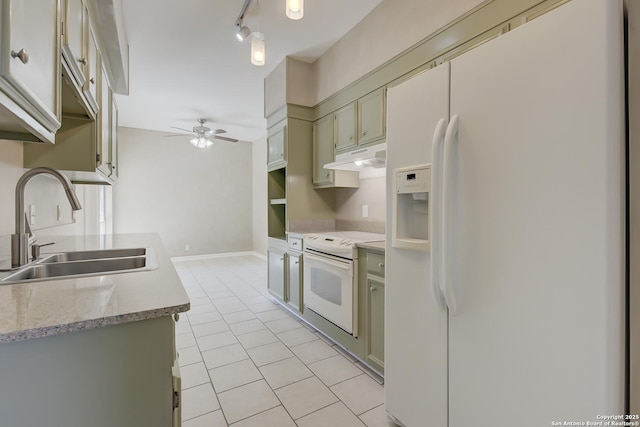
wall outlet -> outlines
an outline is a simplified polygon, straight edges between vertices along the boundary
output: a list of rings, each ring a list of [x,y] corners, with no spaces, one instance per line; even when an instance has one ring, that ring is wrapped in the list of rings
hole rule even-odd
[[[188,251],[186,252],[190,251],[190,245],[191,244],[187,243],[185,245],[185,251]]]
[[[363,218],[367,218],[369,216],[368,213],[368,205],[362,205],[362,216]]]

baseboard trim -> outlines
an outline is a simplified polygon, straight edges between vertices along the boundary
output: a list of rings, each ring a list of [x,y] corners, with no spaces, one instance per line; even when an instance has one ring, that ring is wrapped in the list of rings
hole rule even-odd
[[[267,260],[266,256],[254,251],[247,251],[243,252],[231,252],[227,253],[205,254],[201,255],[185,256],[171,257],[171,261],[176,262],[191,261],[198,260],[202,260],[220,258],[236,257],[243,256],[254,256],[263,260]]]

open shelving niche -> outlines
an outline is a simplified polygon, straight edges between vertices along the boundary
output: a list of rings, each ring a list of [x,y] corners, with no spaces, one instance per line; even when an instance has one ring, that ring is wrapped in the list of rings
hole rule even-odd
[[[268,172],[268,232],[268,236],[273,238],[282,239],[286,238],[286,203],[286,168],[281,168]]]

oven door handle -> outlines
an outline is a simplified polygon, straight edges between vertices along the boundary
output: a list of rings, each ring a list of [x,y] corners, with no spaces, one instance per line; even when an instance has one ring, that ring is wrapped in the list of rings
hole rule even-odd
[[[346,261],[344,262],[331,259],[331,258],[314,255],[306,251],[303,256],[304,256],[305,261],[316,261],[321,263],[328,264],[334,267],[347,271],[351,270],[351,261]]]

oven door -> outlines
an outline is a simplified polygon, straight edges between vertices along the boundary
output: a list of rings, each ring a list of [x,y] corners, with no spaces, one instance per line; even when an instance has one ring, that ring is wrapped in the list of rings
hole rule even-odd
[[[357,337],[357,297],[356,276],[355,261],[305,252],[304,257],[303,272],[304,294],[304,305],[315,312],[354,336]]]

